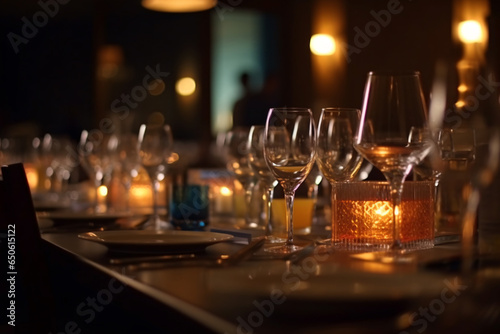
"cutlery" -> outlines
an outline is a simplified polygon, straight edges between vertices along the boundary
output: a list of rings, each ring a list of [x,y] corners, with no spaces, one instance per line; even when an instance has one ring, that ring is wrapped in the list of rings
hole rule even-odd
[[[234,265],[252,256],[253,252],[262,246],[265,240],[265,237],[257,237],[241,248],[233,254],[224,254],[216,256],[207,256],[204,254],[197,254],[193,253],[185,254],[178,254],[160,255],[118,258],[110,258],[109,263],[113,265],[133,265],[139,269],[149,269],[153,267],[163,266],[166,264],[174,264],[177,266],[229,266]]]

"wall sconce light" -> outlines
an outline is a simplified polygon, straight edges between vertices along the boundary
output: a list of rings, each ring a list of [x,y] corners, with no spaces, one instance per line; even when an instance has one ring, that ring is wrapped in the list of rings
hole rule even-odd
[[[156,11],[169,12],[193,12],[207,10],[212,8],[216,6],[218,0],[142,0],[142,6],[145,8]]]
[[[478,43],[482,41],[483,35],[481,25],[478,21],[474,20],[466,20],[468,21],[463,21],[459,23],[458,28],[458,35],[460,39],[463,43]]]
[[[185,77],[180,79],[179,79],[176,84],[176,91],[179,95],[184,96],[188,96],[192,94],[193,94],[196,89],[196,83],[194,79],[189,77]]]
[[[318,55],[330,55],[334,54],[336,48],[336,44],[334,38],[327,34],[316,34],[311,37],[310,42],[310,49],[313,54]]]

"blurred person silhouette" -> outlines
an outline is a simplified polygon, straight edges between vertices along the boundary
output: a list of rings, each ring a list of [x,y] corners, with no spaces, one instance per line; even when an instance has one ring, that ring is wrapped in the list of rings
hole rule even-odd
[[[266,121],[268,110],[273,107],[281,106],[281,86],[279,76],[273,73],[267,76],[261,88],[258,92],[252,92],[250,88],[250,76],[245,72],[240,77],[240,81],[244,89],[244,93],[242,97],[237,100],[233,108],[233,127],[249,127],[253,125],[264,125]]]

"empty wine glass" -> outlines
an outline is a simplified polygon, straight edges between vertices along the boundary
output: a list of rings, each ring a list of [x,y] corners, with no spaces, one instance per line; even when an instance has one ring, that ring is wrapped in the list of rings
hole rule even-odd
[[[116,151],[118,140],[115,135],[103,133],[102,131],[96,130],[88,131],[83,129],[78,148],[81,163],[83,167],[87,172],[93,181],[95,189],[94,208],[94,213],[103,213],[108,210],[107,199],[107,190],[111,177],[114,165]],[[101,193],[99,190],[101,186],[107,187]]]
[[[249,128],[238,127],[228,132],[225,139],[225,152],[228,170],[232,172],[237,180],[241,185],[244,191],[245,213],[245,227],[257,227],[258,223],[251,214],[251,206],[253,191],[255,184],[255,174],[249,163],[248,150],[247,146],[249,134]]]
[[[131,133],[126,133],[121,135],[120,136],[117,151],[118,163],[117,170],[119,174],[119,178],[125,189],[125,210],[130,212],[130,190],[133,180],[138,174],[140,165],[139,158],[139,153],[138,149],[137,136]]]
[[[265,131],[264,150],[264,158],[269,168],[284,190],[286,206],[287,234],[287,239],[285,244],[281,246],[266,248],[267,251],[275,252],[285,254],[293,252],[303,248],[294,244],[293,235],[293,207],[295,192],[301,183],[305,180],[312,168],[315,161],[316,131],[316,127],[311,110],[306,108],[271,108],[268,114]]]
[[[320,170],[331,185],[332,230],[332,237],[331,241],[332,245],[339,239],[338,232],[338,223],[336,212],[336,183],[341,182],[348,182],[353,180],[360,168],[363,160],[361,156],[354,147],[355,133],[358,127],[361,113],[360,110],[351,108],[323,108],[319,119],[317,139],[317,160]]]
[[[166,176],[168,161],[173,149],[173,138],[169,124],[164,126],[163,121],[141,125],[138,137],[139,152],[140,162],[147,172],[152,182],[153,198],[153,212],[151,218],[145,223],[144,228],[149,229],[161,230],[166,229],[171,229],[172,225],[169,222],[161,220],[158,209],[158,194],[161,182]]]
[[[427,112],[420,81],[420,76],[418,72],[369,72],[365,87],[361,119],[354,146],[359,153],[383,173],[390,185],[393,210],[393,237],[391,247],[391,254],[397,256],[402,254],[403,246],[401,232],[401,196],[405,179],[415,165],[419,163],[428,153],[431,147],[431,135],[427,125]]]
[[[273,229],[271,213],[271,208],[274,189],[278,182],[267,165],[264,156],[264,148],[265,126],[252,126],[249,133],[248,142],[248,155],[250,164],[260,183],[262,190],[263,210],[264,224],[266,233],[267,241],[273,243],[286,241],[284,239],[272,236]]]
[[[54,184],[57,191],[62,195],[66,192],[71,174],[72,171],[78,162],[74,152],[74,144],[67,136],[53,136],[50,149],[53,155],[51,166],[53,170],[55,180]]]

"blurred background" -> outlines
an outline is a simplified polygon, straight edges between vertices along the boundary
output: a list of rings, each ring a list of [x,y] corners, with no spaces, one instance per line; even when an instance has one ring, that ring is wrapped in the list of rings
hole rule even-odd
[[[309,106],[318,114],[324,106],[361,107],[363,87],[367,71],[379,69],[413,69],[421,72],[423,85],[428,99],[437,60],[449,63],[458,86],[457,64],[467,48],[457,32],[459,22],[476,19],[483,35],[473,43],[472,57],[479,62],[498,59],[499,21],[499,2],[483,0],[468,1],[348,0],[219,0],[212,9],[198,12],[162,12],[144,8],[140,0],[72,0],[2,1],[0,13],[0,138],[17,136],[66,135],[77,141],[82,130],[92,128],[135,132],[150,114],[159,112],[172,127],[175,140],[195,142],[202,147],[215,140],[217,134],[227,131],[236,125],[263,123],[268,108],[274,106]],[[311,47],[314,34],[326,34],[326,41],[320,42],[320,51]],[[454,88],[448,96],[449,104],[456,102],[458,91]],[[200,154],[200,164],[210,164],[209,154]],[[247,108],[253,109],[253,117],[241,116]]]

